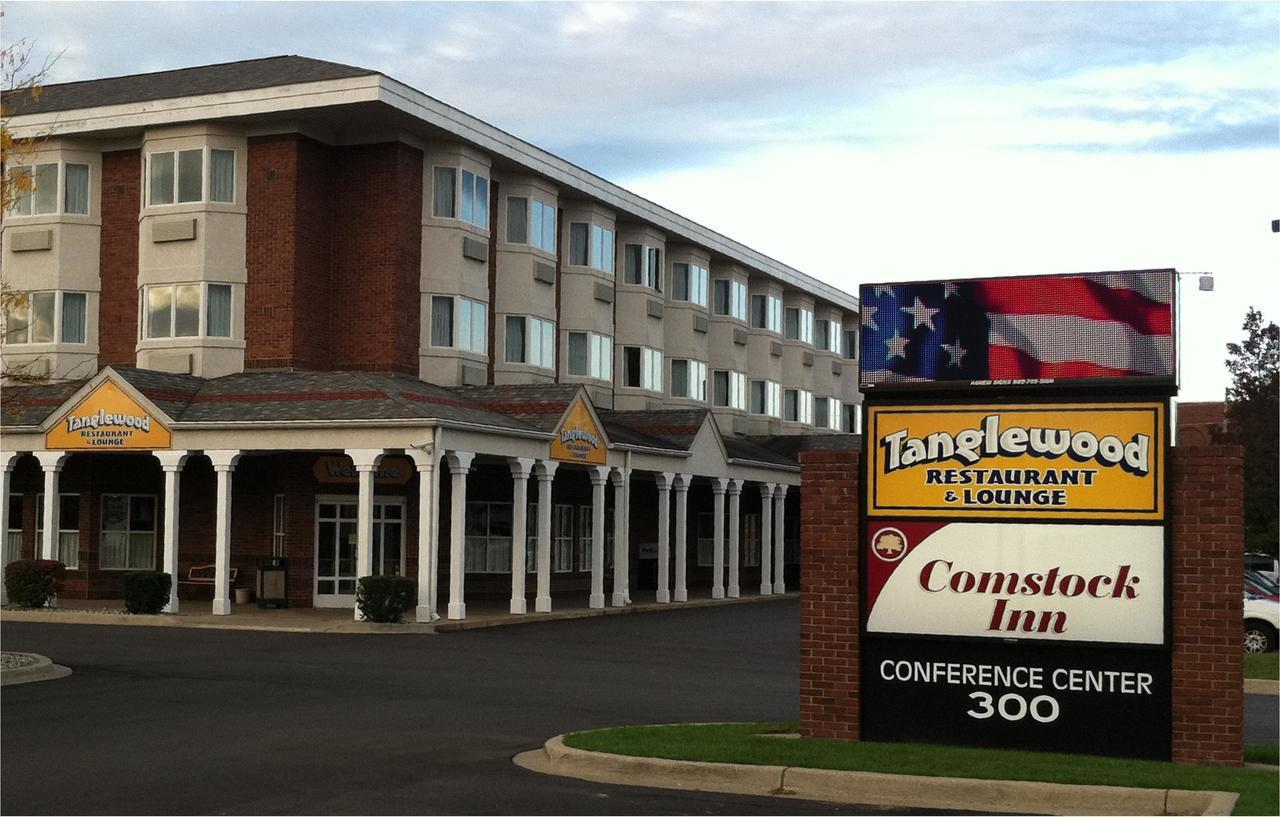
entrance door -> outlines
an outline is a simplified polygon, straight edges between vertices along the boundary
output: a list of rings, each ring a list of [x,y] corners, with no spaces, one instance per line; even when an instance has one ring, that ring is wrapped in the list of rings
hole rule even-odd
[[[322,497],[317,499],[316,522],[316,573],[314,602],[316,607],[352,607],[355,602],[357,574],[357,528],[358,506],[356,499],[347,497]],[[375,575],[402,575],[405,567],[403,536],[405,503],[403,499],[389,498],[374,501],[372,570]]]

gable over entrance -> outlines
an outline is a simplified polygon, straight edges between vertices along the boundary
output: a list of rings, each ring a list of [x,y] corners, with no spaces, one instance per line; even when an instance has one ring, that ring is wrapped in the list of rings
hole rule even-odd
[[[569,407],[556,430],[550,448],[550,455],[554,460],[577,463],[603,465],[607,463],[607,443],[598,420],[581,393]]]
[[[111,379],[104,379],[83,397],[73,404],[45,434],[45,446],[51,450],[150,450],[171,448],[171,431],[152,411],[130,395]]]

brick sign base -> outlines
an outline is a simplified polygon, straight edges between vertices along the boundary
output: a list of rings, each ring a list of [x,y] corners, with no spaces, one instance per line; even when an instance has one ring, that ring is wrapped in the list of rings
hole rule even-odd
[[[1170,464],[1172,519],[1172,759],[1180,764],[1242,765],[1243,655],[1242,643],[1243,453],[1241,446],[1174,447]],[[859,580],[860,453],[845,451],[814,451],[802,453],[801,687],[801,733],[813,738],[861,739]]]

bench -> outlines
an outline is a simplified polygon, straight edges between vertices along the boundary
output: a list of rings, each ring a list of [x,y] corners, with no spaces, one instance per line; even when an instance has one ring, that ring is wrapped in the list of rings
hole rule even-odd
[[[209,587],[212,592],[216,582],[216,564],[194,565],[189,568],[187,578],[178,581],[180,590],[183,586],[192,587]],[[238,571],[236,567],[230,567],[229,572],[229,589],[235,587]]]

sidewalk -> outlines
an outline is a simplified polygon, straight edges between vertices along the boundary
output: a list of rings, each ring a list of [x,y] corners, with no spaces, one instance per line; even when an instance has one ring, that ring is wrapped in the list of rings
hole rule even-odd
[[[651,601],[638,601],[621,608],[588,609],[585,598],[555,599],[556,609],[549,613],[510,614],[507,600],[483,599],[467,602],[467,619],[458,621],[444,619],[428,624],[413,622],[411,616],[399,624],[381,624],[355,620],[351,609],[290,608],[282,609],[260,609],[255,604],[233,605],[231,616],[216,616],[211,613],[209,601],[183,600],[177,614],[145,615],[127,615],[122,600],[94,600],[60,599],[58,609],[24,610],[7,607],[0,611],[0,621],[131,626],[157,626],[278,632],[362,634],[422,634],[445,633],[481,628],[613,615],[668,612],[676,610],[733,604],[772,602],[798,598],[798,591],[782,595],[750,595],[735,599],[692,599],[686,602],[661,604]]]

